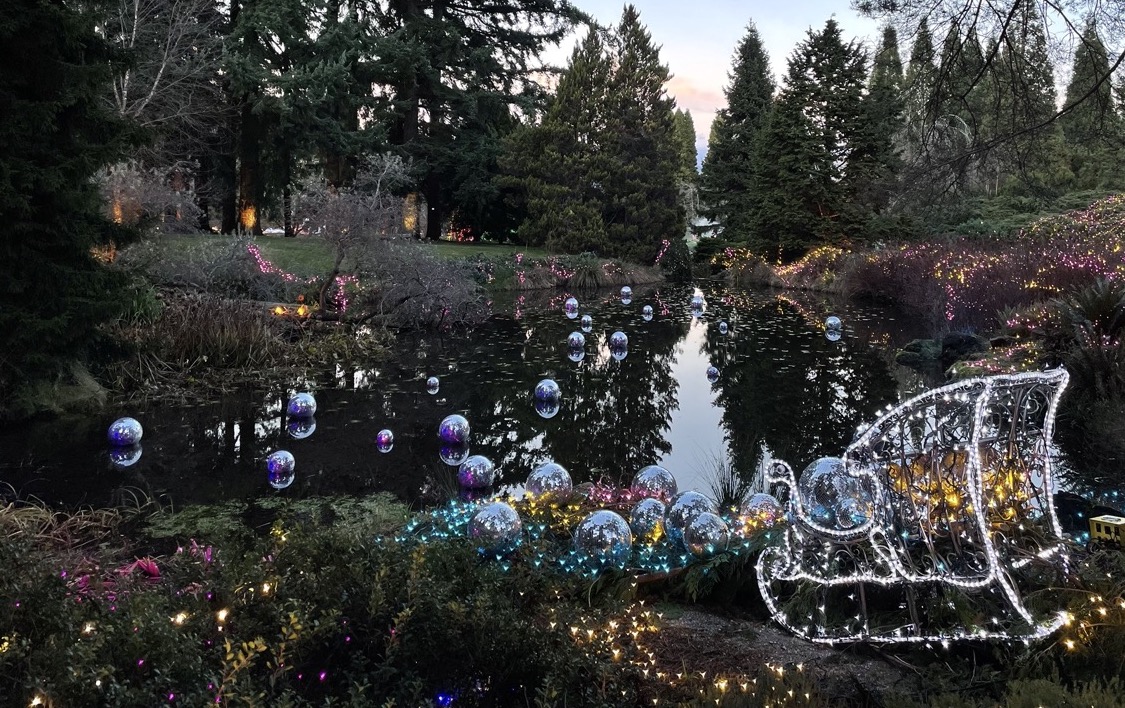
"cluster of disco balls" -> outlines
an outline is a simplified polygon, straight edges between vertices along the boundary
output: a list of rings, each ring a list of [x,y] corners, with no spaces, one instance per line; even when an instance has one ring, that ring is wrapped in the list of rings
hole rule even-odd
[[[290,436],[298,440],[310,437],[316,428],[315,417],[317,405],[314,395],[306,392],[300,392],[291,397],[287,402],[286,411],[288,418],[286,429]],[[296,478],[296,460],[293,454],[286,450],[276,450],[267,456],[266,461],[267,481],[273,489],[281,490],[291,486]]]
[[[676,479],[666,468],[650,464],[636,474],[629,487],[630,498],[635,499],[627,518],[612,509],[597,509],[586,515],[573,529],[572,543],[578,566],[590,570],[627,567],[633,555],[634,542],[655,544],[663,540],[675,548],[686,550],[694,557],[703,558],[726,550],[731,542],[732,530],[711,499],[696,491],[678,491]],[[523,521],[514,507],[499,500],[480,506],[470,517],[467,534],[481,553],[501,556],[512,552],[522,544],[524,536]],[[572,479],[565,468],[555,462],[546,462],[535,469],[528,477],[524,486],[528,496],[537,502],[559,504],[567,502],[574,493]],[[771,525],[782,516],[781,505],[771,495],[759,494],[752,496],[743,510]]]

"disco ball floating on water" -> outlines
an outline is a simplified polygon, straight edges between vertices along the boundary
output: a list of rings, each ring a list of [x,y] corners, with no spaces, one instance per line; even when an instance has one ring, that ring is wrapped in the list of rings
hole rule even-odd
[[[837,316],[829,316],[825,321],[824,325],[825,329],[825,337],[830,341],[839,341],[842,337],[842,322]]]
[[[579,303],[577,299],[573,297],[569,297],[564,304],[564,311],[569,319],[574,319],[578,317]]]
[[[728,525],[723,519],[713,512],[702,512],[694,517],[684,531],[684,545],[695,557],[706,557],[725,550],[729,544],[730,534]]]
[[[437,376],[432,376],[427,379],[426,384],[426,388],[427,392],[431,395],[435,395],[439,392],[440,388],[440,382]]]
[[[301,440],[309,437],[315,432],[316,426],[315,418],[295,418],[288,421],[286,426],[286,430],[289,436],[296,440]]]
[[[549,419],[558,414],[561,409],[561,403],[559,398],[553,399],[536,399],[534,402],[534,408],[539,416],[545,419]]]
[[[572,350],[581,349],[585,346],[585,337],[582,332],[575,331],[568,334],[567,343],[568,348]]]
[[[495,466],[490,459],[482,455],[473,455],[460,464],[458,472],[458,482],[461,487],[467,489],[481,489],[491,487],[495,481]]]
[[[608,345],[611,350],[626,349],[628,348],[629,342],[628,336],[622,331],[614,331],[611,335],[608,341]]]
[[[718,368],[714,366],[709,366],[706,372],[706,377],[709,382],[714,383],[718,381],[720,377],[720,372]]]
[[[593,324],[591,315],[582,315],[580,322],[580,327],[582,331],[586,333],[591,333]]]
[[[628,564],[632,551],[632,533],[628,523],[617,513],[605,509],[592,512],[580,522],[574,532],[573,541],[575,549],[586,564],[594,566],[623,568]]]
[[[141,440],[143,436],[143,429],[139,421],[130,417],[124,417],[116,420],[110,425],[107,431],[107,438],[112,445],[128,447],[138,444]]]
[[[139,443],[129,446],[114,446],[109,451],[109,459],[111,464],[114,468],[121,469],[131,466],[140,460],[142,453],[142,445]]]
[[[725,335],[728,333],[729,329],[728,323],[725,321],[720,321],[718,328],[720,335]]]
[[[620,291],[620,299],[622,304],[627,305],[632,302],[633,293],[631,287],[627,286],[623,286]]]
[[[473,514],[468,525],[468,536],[476,545],[479,552],[503,555],[514,551],[522,541],[522,522],[517,512],[508,504],[501,502],[493,502],[482,507]]]
[[[668,505],[665,517],[665,533],[674,544],[682,544],[684,540],[684,533],[689,524],[700,514],[705,512],[716,513],[717,509],[712,501],[701,493],[694,491],[684,491],[674,496]]]
[[[552,379],[542,379],[535,387],[533,391],[533,396],[536,401],[551,401],[561,399],[561,391],[559,385]]]
[[[569,499],[573,490],[573,484],[571,476],[563,466],[552,461],[541,464],[529,475],[525,485],[525,491],[535,499],[540,500],[559,502]]]
[[[468,443],[443,443],[439,449],[439,459],[445,464],[451,466],[459,466],[469,457],[470,449]]]
[[[578,363],[584,360],[585,356],[585,350],[580,348],[581,349],[569,349],[567,356],[569,360],[573,362]]]
[[[270,454],[266,460],[267,475],[270,486],[276,489],[284,489],[291,485],[295,478],[295,457],[286,450],[279,450]]]
[[[646,321],[651,321],[653,318],[653,308],[649,305],[645,305],[642,309],[642,318]]]
[[[643,498],[635,504],[630,512],[629,525],[635,537],[645,542],[652,543],[658,541],[664,532],[664,518],[666,511],[666,506],[659,498]]]
[[[310,393],[304,392],[295,395],[289,399],[287,406],[287,412],[290,417],[299,418],[308,418],[314,416],[317,408],[316,400]]]
[[[467,444],[470,438],[470,425],[466,418],[458,414],[452,414],[443,419],[440,424],[438,430],[438,436],[443,442],[451,444]]]
[[[388,429],[383,429],[378,432],[375,439],[376,445],[376,449],[381,453],[387,453],[392,450],[394,442],[394,435],[392,431]]]
[[[670,499],[677,494],[677,483],[671,472],[659,465],[648,465],[637,472],[630,485],[630,491],[634,497],[652,497],[664,500]]]

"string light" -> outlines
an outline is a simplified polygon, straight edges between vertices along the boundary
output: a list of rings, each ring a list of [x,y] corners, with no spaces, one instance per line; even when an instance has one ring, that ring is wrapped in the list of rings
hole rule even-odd
[[[782,461],[774,461],[768,473],[768,482],[789,488],[789,510],[794,522],[783,531],[780,545],[765,549],[757,561],[759,589],[774,619],[794,633],[828,644],[874,638],[885,642],[930,642],[966,639],[1044,637],[1063,626],[1065,612],[1036,622],[1008,574],[1035,560],[1067,559],[1062,532],[1049,490],[1054,488],[1053,468],[1048,453],[1059,397],[1069,378],[1063,369],[963,381],[912,397],[861,430],[844,455],[847,474],[858,479],[873,495],[875,512],[855,529],[835,529],[816,523],[805,508],[792,469]],[[936,582],[965,590],[998,589],[1018,619],[1015,631],[985,629],[924,632],[912,615],[892,630],[871,630],[863,586],[904,587]],[[775,582],[858,588],[860,611],[841,628],[803,624],[790,618],[773,592]],[[1015,533],[1028,530],[1024,522],[1034,514],[1045,520],[1049,537],[1043,545]],[[1007,444],[1008,456],[990,455],[986,466],[980,451]],[[923,559],[912,558],[909,542],[916,537]],[[1031,431],[1030,416],[1042,413],[1042,429]],[[959,570],[949,568],[945,558],[957,559]],[[934,544],[949,544],[941,556]]]

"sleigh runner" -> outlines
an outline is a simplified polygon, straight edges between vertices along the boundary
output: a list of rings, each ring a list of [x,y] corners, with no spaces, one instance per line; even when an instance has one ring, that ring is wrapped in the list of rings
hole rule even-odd
[[[788,523],[780,543],[763,552],[757,563],[759,590],[776,621],[810,640],[830,643],[866,640],[889,642],[942,641],[969,638],[1033,638],[1055,631],[1064,620],[1061,612],[1030,607],[1027,592],[1065,571],[1065,544],[1052,499],[1054,484],[1050,445],[1059,397],[1069,378],[1064,369],[968,380],[929,391],[904,402],[861,430],[841,459],[829,458],[809,466],[799,483],[788,463],[772,463],[768,482],[787,491]]]

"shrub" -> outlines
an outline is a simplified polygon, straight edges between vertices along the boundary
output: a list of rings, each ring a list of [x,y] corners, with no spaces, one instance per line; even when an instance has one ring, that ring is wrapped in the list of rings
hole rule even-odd
[[[106,217],[119,224],[168,233],[184,233],[196,231],[201,211],[195,203],[195,195],[191,187],[194,164],[182,163],[160,168],[145,168],[133,161],[109,166],[97,176],[105,203]]]

